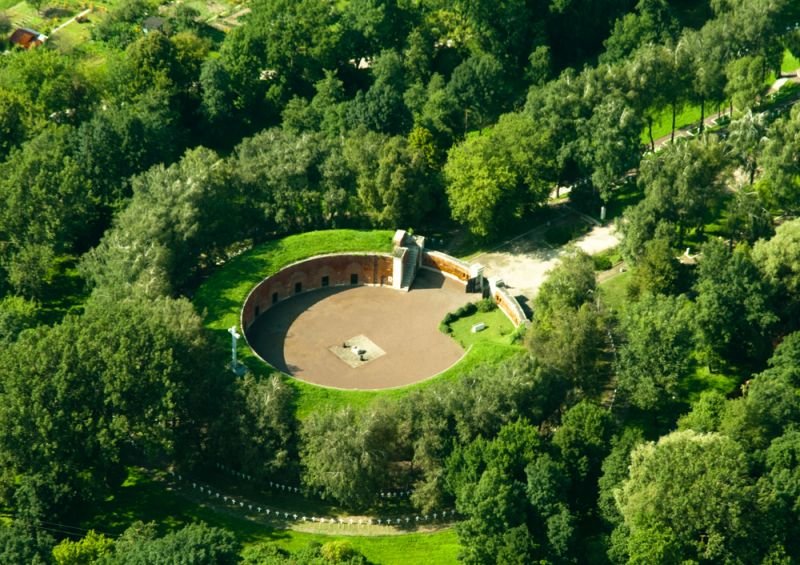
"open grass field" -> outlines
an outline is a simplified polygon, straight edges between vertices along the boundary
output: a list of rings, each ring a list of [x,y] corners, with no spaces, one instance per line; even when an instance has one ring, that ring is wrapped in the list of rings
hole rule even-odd
[[[297,550],[313,542],[323,543],[344,538],[375,564],[428,563],[455,564],[459,547],[455,532],[451,528],[434,532],[397,535],[354,536],[317,534],[276,528],[264,523],[249,520],[232,512],[221,511],[204,504],[193,501],[179,493],[168,489],[163,477],[140,468],[130,468],[128,478],[108,499],[87,510],[87,518],[81,522],[81,527],[114,536],[118,535],[135,521],[155,522],[162,534],[191,523],[201,521],[232,532],[244,547],[264,543],[274,543],[288,550]]]

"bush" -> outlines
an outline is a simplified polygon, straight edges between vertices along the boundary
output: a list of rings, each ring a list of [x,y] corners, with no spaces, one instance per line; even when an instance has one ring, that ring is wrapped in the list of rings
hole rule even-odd
[[[519,327],[515,328],[512,334],[511,341],[512,344],[521,344],[523,343],[528,329],[528,325],[523,323]]]
[[[478,311],[483,313],[492,311],[497,309],[497,305],[493,299],[488,297],[481,300],[476,303]]]
[[[592,256],[595,271],[603,271],[611,269],[613,265],[610,257],[604,254],[600,254]]]
[[[545,240],[549,244],[556,246],[564,245],[577,238],[585,234],[589,231],[589,226],[584,223],[561,223],[547,229],[544,235]]]
[[[454,313],[455,319],[453,320],[458,319],[469,316],[477,312],[477,307],[475,303],[467,303],[457,309]]]
[[[337,540],[323,544],[320,551],[323,558],[331,563],[352,562],[356,562],[365,561],[363,557],[352,545],[349,541]]]

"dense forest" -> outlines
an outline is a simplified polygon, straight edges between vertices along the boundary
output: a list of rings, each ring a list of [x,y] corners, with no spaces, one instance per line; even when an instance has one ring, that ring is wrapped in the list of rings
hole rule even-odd
[[[47,524],[96,524],[90,510],[123,483],[133,464],[192,471],[218,459],[253,477],[290,476],[304,491],[363,515],[381,507],[380,491],[411,485],[410,507],[419,512],[455,507],[461,560],[467,563],[792,563],[800,560],[800,223],[800,109],[792,106],[796,95],[767,94],[785,59],[800,58],[800,4],[794,0],[248,0],[241,24],[221,34],[200,21],[198,9],[151,0],[104,3],[85,43],[66,50],[49,43],[24,51],[7,40],[13,28],[0,3],[0,56],[0,504],[6,519],[0,529],[0,563],[363,563],[364,557],[344,546],[313,546],[294,552],[267,545],[244,548],[232,532],[198,523],[167,532],[137,521],[115,538],[91,532],[79,540]],[[595,274],[596,259],[575,250],[554,270],[532,303],[533,319],[519,356],[481,367],[456,382],[435,382],[402,398],[297,417],[291,386],[283,376],[234,378],[225,365],[227,353],[209,334],[191,300],[202,281],[245,248],[290,234],[325,228],[412,228],[488,245],[546,220],[551,193],[569,186],[569,205],[593,215],[603,206],[617,215],[621,255],[631,272],[624,308],[611,308]],[[655,150],[659,122],[672,134],[686,109],[699,110],[698,131]],[[141,22],[157,12],[165,24],[145,34]],[[700,254],[691,262],[677,261],[688,245]],[[719,127],[707,128],[703,119],[720,112]]]

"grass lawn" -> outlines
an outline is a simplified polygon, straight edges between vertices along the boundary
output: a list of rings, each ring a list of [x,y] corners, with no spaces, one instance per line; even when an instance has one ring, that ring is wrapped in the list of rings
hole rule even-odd
[[[657,140],[660,138],[671,134],[672,128],[672,109],[668,106],[654,119],[653,126],[653,139]],[[682,108],[680,108],[676,116],[676,131],[681,128],[700,121],[700,106],[687,105]],[[716,112],[716,103],[707,103],[705,111],[706,117]],[[642,133],[641,138],[642,143],[649,145],[650,140],[647,126]]]
[[[800,69],[800,60],[794,56],[793,56],[788,50],[784,51],[784,55],[781,67],[781,71],[785,73],[792,72]]]
[[[617,312],[622,311],[628,302],[627,293],[629,283],[632,275],[630,269],[607,280],[600,284],[601,298],[604,305],[611,310]]]
[[[291,263],[320,254],[336,252],[359,251],[390,252],[393,231],[330,230],[305,233],[262,244],[234,258],[218,270],[198,289],[193,301],[197,309],[205,318],[205,324],[223,348],[229,348],[230,338],[227,328],[239,324],[240,309],[250,290],[264,278]],[[523,348],[506,343],[482,340],[475,344],[457,364],[427,381],[401,388],[376,391],[358,391],[331,389],[305,383],[287,376],[286,380],[296,391],[296,414],[301,419],[313,411],[328,406],[336,407],[349,406],[362,409],[379,398],[398,398],[431,384],[458,378],[483,363],[498,363],[517,354]],[[238,355],[252,372],[263,377],[276,372],[259,359],[242,343]]]
[[[708,390],[715,390],[726,396],[731,394],[741,382],[741,375],[719,372],[712,373],[707,365],[698,365],[694,374],[684,381],[680,383],[679,387],[681,399],[688,403],[692,403],[699,399],[701,393]]]
[[[89,16],[89,22],[85,23],[74,22],[66,26],[50,37],[48,43],[55,47],[63,53],[70,53],[91,39],[91,25],[99,19],[96,13]]]
[[[459,319],[450,324],[452,331],[451,337],[457,341],[462,347],[467,348],[477,343],[492,342],[511,346],[515,327],[499,308],[488,312],[479,312]],[[485,330],[475,333],[471,333],[472,326],[482,322],[487,325]]]
[[[41,16],[37,10],[24,1],[15,3],[7,8],[5,12],[15,27],[28,27],[40,32],[45,33],[49,33],[49,24],[45,29],[45,19]]]
[[[297,550],[315,541],[322,543],[339,539],[347,540],[372,562],[389,564],[414,562],[455,563],[459,546],[455,532],[451,528],[431,533],[417,533],[397,535],[357,536],[327,535],[275,528],[267,524],[249,520],[232,512],[217,509],[202,503],[197,503],[167,488],[162,475],[151,473],[139,468],[130,468],[127,480],[106,500],[87,510],[88,518],[81,522],[82,527],[115,536],[120,534],[135,521],[155,521],[161,534],[201,520],[212,526],[228,530],[245,546],[262,543],[274,543],[289,550]]]
[[[252,288],[262,280],[289,264],[317,255],[338,252],[391,252],[393,232],[388,230],[365,231],[349,230],[329,230],[304,233],[264,243],[234,258],[209,277],[198,290],[194,298],[194,303],[199,312],[206,312],[206,327],[227,337],[227,328],[239,324],[240,309]]]

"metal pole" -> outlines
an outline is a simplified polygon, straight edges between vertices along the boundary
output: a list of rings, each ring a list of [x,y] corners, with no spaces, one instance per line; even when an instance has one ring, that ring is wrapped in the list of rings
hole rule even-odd
[[[231,367],[233,372],[237,373],[238,366],[237,355],[237,340],[242,336],[238,333],[235,325],[228,330],[232,337],[232,356]]]

